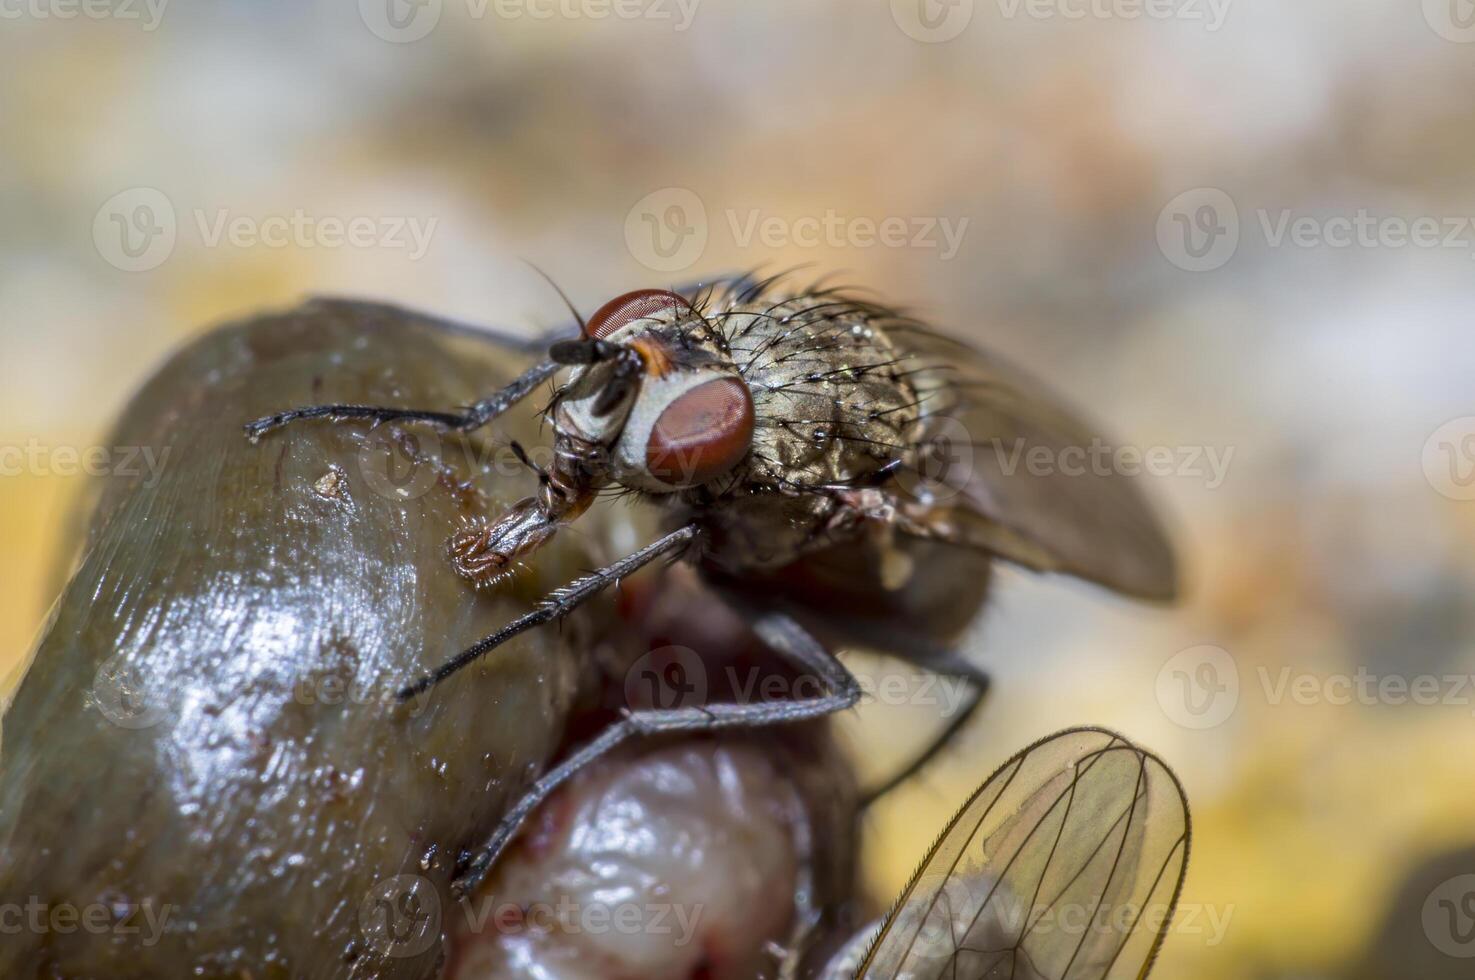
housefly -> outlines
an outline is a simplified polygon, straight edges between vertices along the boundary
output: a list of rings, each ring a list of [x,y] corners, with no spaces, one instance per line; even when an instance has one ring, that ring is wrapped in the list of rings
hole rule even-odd
[[[952,818],[880,926],[862,931],[829,960],[818,976],[823,980],[1100,980],[1146,977],[1165,937],[1184,882],[1191,839],[1191,820],[1181,784],[1162,760],[1109,731],[1085,727],[1057,733],[1023,750],[992,775]]]
[[[1064,464],[1104,443],[1035,380],[903,313],[846,289],[819,285],[791,290],[780,276],[759,280],[744,276],[684,290],[640,289],[614,298],[578,324],[578,336],[551,342],[545,358],[499,392],[458,412],[342,404],[293,409],[250,422],[245,431],[253,441],[289,423],[310,419],[418,422],[464,432],[482,427],[550,380],[562,377],[545,412],[552,429],[551,463],[540,467],[515,443],[513,447],[539,474],[540,490],[500,514],[454,530],[446,549],[453,571],[475,587],[495,587],[604,493],[633,494],[664,507],[667,530],[653,542],[549,594],[538,608],[485,637],[400,693],[415,697],[520,633],[560,619],[603,589],[658,559],[687,557],[714,589],[749,618],[759,639],[782,661],[818,682],[812,697],[631,711],[538,780],[464,870],[462,887],[473,887],[528,813],[568,776],[631,736],[802,721],[846,709],[860,700],[860,686],[829,649],[857,641],[967,682],[972,692],[932,744],[871,797],[894,786],[933,756],[979,705],[989,678],[949,644],[981,606],[995,557],[1038,571],[1067,573],[1133,596],[1167,599],[1175,592],[1175,563],[1165,535],[1135,483],[1116,471]],[[1057,465],[1039,466],[1041,452]]]

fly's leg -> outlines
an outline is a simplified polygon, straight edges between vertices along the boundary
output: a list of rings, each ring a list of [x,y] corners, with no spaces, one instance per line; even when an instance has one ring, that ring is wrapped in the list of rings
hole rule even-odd
[[[609,585],[633,573],[658,558],[686,548],[698,534],[696,524],[689,524],[671,532],[640,550],[552,592],[541,601],[537,609],[514,620],[466,649],[428,674],[398,692],[400,701],[406,701],[426,691],[514,637],[528,630],[562,618]]]
[[[560,369],[561,365],[551,361],[545,361],[534,366],[492,396],[475,403],[459,413],[348,404],[332,404],[304,407],[281,412],[251,421],[243,427],[247,436],[253,443],[269,432],[296,421],[325,418],[337,421],[355,419],[379,423],[398,420],[419,421],[463,432],[469,432],[481,427],[519,402]]]
[[[730,728],[746,728],[797,722],[826,716],[855,706],[861,695],[860,683],[844,666],[793,618],[781,612],[761,613],[752,627],[762,643],[780,658],[819,680],[824,693],[811,698],[755,704],[723,703],[685,708],[630,711],[537,780],[500,822],[487,844],[477,852],[453,886],[459,894],[468,894],[476,887],[528,815],[565,781],[631,737],[658,734],[704,732]]]
[[[923,750],[894,774],[862,795],[861,805],[864,809],[915,775],[941,752],[967,724],[980,706],[990,687],[991,680],[988,674],[956,651],[944,648],[921,649],[914,642],[906,652],[908,661],[939,675],[963,681],[968,685],[968,691],[953,718],[937,733]]]

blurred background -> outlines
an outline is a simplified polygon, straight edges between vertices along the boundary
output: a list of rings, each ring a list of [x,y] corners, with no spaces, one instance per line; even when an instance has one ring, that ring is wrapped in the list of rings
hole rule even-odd
[[[1185,559],[1187,595],[1175,608],[1141,607],[1081,585],[1008,571],[968,650],[996,676],[990,702],[948,759],[883,805],[868,824],[865,871],[879,899],[890,899],[947,815],[991,769],[1033,738],[1074,723],[1108,724],[1156,750],[1180,772],[1195,807],[1197,833],[1184,909],[1155,975],[1166,978],[1467,977],[1475,967],[1475,559],[1475,107],[1475,7],[1462,0],[704,0],[362,0],[358,3],[17,0],[0,3],[0,345],[0,676],[19,665],[51,602],[52,542],[90,467],[131,465],[99,440],[130,393],[174,347],[214,322],[328,291],[380,297],[530,333],[565,319],[559,300],[522,260],[544,267],[586,312],[617,292],[760,265],[832,271],[1025,364],[1153,462],[1148,488],[1169,515]],[[899,725],[920,738],[937,709],[873,705],[841,723],[859,748],[879,756]]]

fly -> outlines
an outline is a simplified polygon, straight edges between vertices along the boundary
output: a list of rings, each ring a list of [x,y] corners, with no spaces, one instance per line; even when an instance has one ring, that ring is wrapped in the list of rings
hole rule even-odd
[[[1147,976],[1170,925],[1185,878],[1191,840],[1191,822],[1187,802],[1176,776],[1160,759],[1108,730],[1084,728],[1059,732],[1021,751],[990,777],[953,817],[881,924],[854,937],[819,973],[822,980],[1102,980]]]
[[[1038,382],[888,306],[835,287],[783,288],[782,279],[737,277],[702,289],[640,289],[612,299],[579,325],[578,337],[551,342],[545,358],[502,390],[460,412],[353,405],[323,405],[286,411],[247,424],[252,441],[289,423],[309,419],[420,422],[462,432],[478,429],[563,374],[545,414],[552,428],[552,463],[539,472],[539,491],[503,512],[454,531],[446,548],[453,571],[477,588],[495,587],[605,492],[634,494],[664,506],[668,530],[648,545],[547,595],[537,608],[472,645],[400,693],[417,696],[524,631],[559,620],[608,586],[659,559],[688,558],[713,588],[749,619],[761,641],[786,663],[821,683],[815,696],[778,702],[631,711],[538,780],[466,867],[460,886],[473,888],[531,810],[574,772],[631,736],[790,723],[842,711],[860,700],[860,685],[830,650],[857,641],[967,683],[969,692],[956,715],[911,764],[868,794],[871,800],[895,786],[935,755],[977,708],[989,676],[952,648],[952,640],[982,605],[994,558],[1039,571],[1067,573],[1136,597],[1169,598],[1175,593],[1175,563],[1165,535],[1135,483],[1119,473],[1021,464],[1043,450],[1057,460],[1102,442]]]

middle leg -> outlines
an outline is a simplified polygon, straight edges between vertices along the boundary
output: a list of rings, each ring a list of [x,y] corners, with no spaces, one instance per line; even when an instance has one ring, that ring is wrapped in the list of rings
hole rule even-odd
[[[761,614],[752,627],[764,645],[790,665],[818,679],[822,693],[811,698],[751,704],[725,703],[683,708],[627,711],[624,716],[539,778],[501,821],[486,844],[475,854],[453,887],[464,895],[476,887],[528,815],[564,782],[630,738],[642,735],[701,732],[740,727],[756,727],[797,722],[829,715],[854,706],[860,698],[860,687],[853,675],[794,619],[779,611]]]

